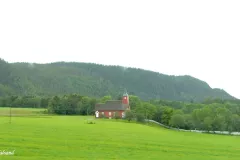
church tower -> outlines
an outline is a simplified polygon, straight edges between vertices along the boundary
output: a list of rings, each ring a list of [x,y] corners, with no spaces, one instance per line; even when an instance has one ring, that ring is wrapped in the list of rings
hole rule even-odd
[[[129,105],[129,97],[126,91],[125,91],[124,95],[123,93],[122,102],[124,104]]]

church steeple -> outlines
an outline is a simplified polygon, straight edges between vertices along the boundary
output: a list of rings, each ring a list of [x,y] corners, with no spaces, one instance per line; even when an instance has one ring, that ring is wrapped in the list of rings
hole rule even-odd
[[[126,88],[122,98],[122,103],[125,104],[129,105],[129,98]]]

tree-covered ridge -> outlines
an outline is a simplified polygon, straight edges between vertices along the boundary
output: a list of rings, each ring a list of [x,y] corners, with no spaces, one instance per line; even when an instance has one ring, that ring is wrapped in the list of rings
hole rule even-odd
[[[201,101],[208,97],[228,99],[234,98],[223,90],[217,89],[212,89],[207,83],[190,76],[171,76],[136,68],[127,68],[119,66],[109,66],[91,63],[61,62],[46,64],[13,63],[8,63],[0,59],[0,74],[1,78],[0,83],[0,96],[11,95],[15,94],[18,95],[38,95],[42,96],[45,95],[49,96],[76,93],[83,95],[94,97],[101,97],[105,95],[112,95],[112,97],[117,98],[124,90],[126,88],[130,94],[136,95],[143,99],[161,99],[181,101]]]

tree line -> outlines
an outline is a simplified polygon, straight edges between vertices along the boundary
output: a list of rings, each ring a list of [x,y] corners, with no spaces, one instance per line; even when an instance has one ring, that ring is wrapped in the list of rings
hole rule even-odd
[[[145,101],[140,99],[138,96],[130,95],[130,103],[131,111],[126,113],[126,118],[130,121],[134,119],[141,122],[145,119],[151,119],[161,123],[165,125],[181,129],[186,129],[190,130],[198,129],[196,130],[219,131],[240,131],[240,100],[231,100],[213,99],[209,98],[200,103],[195,103],[175,101],[159,100],[151,100]],[[0,106],[5,107],[21,107],[34,108],[47,108],[48,113],[62,115],[94,115],[94,110],[95,104],[100,102],[103,103],[109,100],[114,99],[110,96],[104,96],[100,98],[95,98],[81,95],[77,94],[68,94],[70,95],[48,97],[32,96],[16,96],[0,97]],[[118,97],[121,99],[121,96]]]

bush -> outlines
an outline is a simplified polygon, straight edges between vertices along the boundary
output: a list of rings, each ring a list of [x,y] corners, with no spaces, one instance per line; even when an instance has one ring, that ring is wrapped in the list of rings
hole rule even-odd
[[[118,115],[116,115],[112,117],[117,120],[122,118]]]
[[[113,117],[113,118],[117,120],[120,119],[121,119],[120,113],[118,112],[116,112]]]
[[[145,118],[143,114],[142,113],[138,113],[137,112],[136,117],[137,122],[141,122],[141,123],[145,122]]]
[[[129,110],[126,111],[125,119],[129,121],[127,122],[129,122],[135,118],[135,116],[133,112]]]
[[[87,124],[95,124],[95,121],[92,119],[88,119],[87,122]]]
[[[106,118],[105,114],[101,114],[100,113],[99,118]]]

